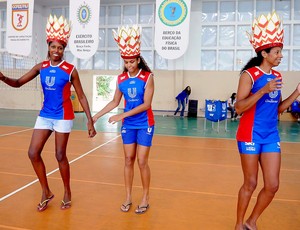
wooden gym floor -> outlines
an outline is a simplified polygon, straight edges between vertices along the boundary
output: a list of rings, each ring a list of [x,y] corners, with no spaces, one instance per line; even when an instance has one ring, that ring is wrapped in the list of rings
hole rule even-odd
[[[123,164],[124,164],[122,141],[119,134],[119,125],[107,125],[107,117],[102,118],[97,125],[98,135],[92,139],[87,138],[84,114],[76,114],[75,124],[69,140],[68,155],[71,166],[72,208],[64,211],[59,208],[63,193],[63,186],[54,155],[54,135],[51,136],[44,149],[43,156],[46,165],[50,187],[56,196],[43,213],[35,211],[41,195],[41,188],[27,156],[27,152],[37,111],[0,110],[0,229],[27,230],[48,230],[64,229],[77,230],[93,229],[106,230],[129,230],[133,229],[154,230],[168,229],[181,230],[230,230],[234,229],[237,195],[242,182],[242,174],[238,152],[234,136],[238,122],[228,121],[228,129],[225,133],[223,122],[218,133],[209,123],[204,131],[204,118],[181,118],[156,115],[156,132],[150,154],[151,181],[150,196],[150,208],[143,216],[133,213],[140,200],[142,191],[139,172],[136,166],[133,191],[133,208],[127,213],[122,213],[119,208],[124,200]],[[300,230],[300,142],[299,131],[300,125],[295,122],[279,122],[282,141],[282,160],[280,188],[273,201],[258,221],[258,228],[264,230]],[[262,187],[261,173],[259,183],[257,190]],[[255,199],[252,198],[249,209],[253,207]]]

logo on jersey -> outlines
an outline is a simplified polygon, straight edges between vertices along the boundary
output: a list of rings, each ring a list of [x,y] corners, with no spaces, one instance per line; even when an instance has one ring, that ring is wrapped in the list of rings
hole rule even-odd
[[[66,70],[70,69],[69,68],[68,66],[64,65],[62,65],[62,68]]]
[[[274,91],[269,93],[269,97],[272,98],[272,99],[277,97],[278,95],[278,91],[276,90]]]
[[[265,102],[270,103],[275,103],[279,102],[277,100],[273,100],[273,99],[278,97],[279,93],[278,94],[278,90],[274,90],[274,91],[269,93],[268,96],[269,94],[270,99],[266,99]],[[273,78],[267,78],[267,80],[268,82],[273,80]]]
[[[55,77],[52,77],[46,76],[45,82],[47,86],[52,87],[55,83]]]
[[[137,89],[135,88],[128,88],[128,96],[131,98],[135,98],[137,95]]]
[[[260,71],[257,71],[253,73],[255,74],[253,75],[258,76],[260,73]]]

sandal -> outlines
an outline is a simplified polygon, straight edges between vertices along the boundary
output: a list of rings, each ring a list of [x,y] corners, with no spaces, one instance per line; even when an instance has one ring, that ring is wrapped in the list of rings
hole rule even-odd
[[[49,203],[54,197],[53,193],[52,195],[43,201],[38,204],[37,209],[40,213],[41,212],[47,209]]]
[[[65,210],[70,208],[71,206],[71,201],[65,202],[62,200],[61,204],[61,208],[60,206],[61,210]]]
[[[126,204],[122,204],[120,209],[122,210],[120,211],[127,212],[130,210],[130,209],[132,205],[132,202],[129,203],[125,205]]]
[[[146,206],[138,206],[136,210],[135,211],[136,214],[144,214],[149,208],[150,207],[148,203]]]
[[[243,226],[243,229],[246,230],[252,230],[248,225],[246,222]]]

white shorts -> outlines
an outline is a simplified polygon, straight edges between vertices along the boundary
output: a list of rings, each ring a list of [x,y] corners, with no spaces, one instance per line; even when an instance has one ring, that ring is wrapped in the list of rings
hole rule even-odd
[[[34,129],[46,129],[62,133],[70,133],[73,126],[73,120],[59,120],[46,118],[38,116],[35,124]]]

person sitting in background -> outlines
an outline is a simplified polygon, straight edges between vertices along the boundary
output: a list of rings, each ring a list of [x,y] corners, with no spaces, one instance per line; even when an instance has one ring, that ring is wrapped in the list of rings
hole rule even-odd
[[[187,86],[183,91],[176,96],[176,100],[178,101],[178,106],[174,114],[175,116],[180,109],[181,109],[180,116],[181,117],[183,117],[184,116],[185,106],[188,102],[189,95],[191,94],[191,87],[189,86]]]
[[[236,94],[237,93],[232,93],[231,97],[227,100],[227,111],[228,109],[231,113],[231,119],[232,121],[236,120],[238,115],[235,110]]]

